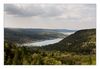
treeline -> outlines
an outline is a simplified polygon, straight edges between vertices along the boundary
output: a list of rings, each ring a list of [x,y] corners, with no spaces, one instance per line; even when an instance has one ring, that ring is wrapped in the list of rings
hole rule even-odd
[[[96,58],[95,54],[87,54],[89,55],[78,54],[74,52],[70,52],[64,51],[63,52],[59,51],[44,51],[39,48],[33,48],[32,50],[32,47],[20,47],[15,44],[7,42],[6,40],[4,43],[4,64],[7,65],[91,65],[96,64]]]

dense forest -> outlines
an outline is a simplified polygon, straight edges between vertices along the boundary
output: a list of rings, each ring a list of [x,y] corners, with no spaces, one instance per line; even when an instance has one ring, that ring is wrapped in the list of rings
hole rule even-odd
[[[4,46],[4,64],[7,65],[95,65],[96,63],[96,29],[84,29],[86,30],[81,30],[77,31],[73,34],[69,35],[69,36],[64,38],[63,40],[58,43],[53,44],[45,46],[37,47],[35,46],[33,47],[24,46],[20,47],[22,46],[17,46],[17,44],[13,42],[6,40],[5,39]]]

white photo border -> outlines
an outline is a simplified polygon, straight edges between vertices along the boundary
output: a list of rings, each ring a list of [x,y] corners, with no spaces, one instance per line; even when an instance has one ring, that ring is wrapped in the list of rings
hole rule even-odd
[[[0,68],[3,69],[19,69],[17,68],[22,69],[33,69],[31,68],[38,69],[48,69],[46,68],[51,69],[99,69],[100,67],[100,54],[99,56],[100,50],[99,51],[100,48],[100,41],[99,43],[100,39],[100,30],[99,32],[100,26],[100,8],[99,10],[100,6],[100,1],[98,0],[0,0]],[[97,36],[96,41],[97,39],[96,44],[96,56],[97,54],[96,59],[96,65],[4,65],[4,4],[8,4],[7,3],[11,4],[20,3],[54,3],[69,4],[96,4],[96,9],[97,7],[96,16],[97,14],[96,19],[97,17],[96,22],[97,20],[96,25],[97,34],[95,35],[97,35],[96,38]]]

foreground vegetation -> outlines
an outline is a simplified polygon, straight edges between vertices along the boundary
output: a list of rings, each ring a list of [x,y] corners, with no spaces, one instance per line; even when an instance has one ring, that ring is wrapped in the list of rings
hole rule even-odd
[[[41,50],[37,48],[38,49],[31,50],[30,47],[19,47],[13,44],[6,42],[5,41],[4,50],[4,64],[7,65],[67,65],[65,64],[70,65],[91,65],[96,64],[96,58],[95,54],[89,54],[91,55],[87,54],[89,55],[78,54],[73,52],[69,52],[63,51],[64,52],[58,51],[41,51]]]

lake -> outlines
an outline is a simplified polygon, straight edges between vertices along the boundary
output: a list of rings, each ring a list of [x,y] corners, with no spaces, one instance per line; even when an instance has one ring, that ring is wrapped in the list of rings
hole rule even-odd
[[[50,40],[38,41],[38,42],[26,43],[22,44],[22,46],[42,46],[52,44],[56,43],[62,40],[64,38],[58,38]]]
[[[51,44],[57,43],[65,38],[55,38],[57,39],[46,40],[34,42],[21,44],[21,46],[43,46]],[[69,32],[65,33],[62,33],[68,36],[69,35],[75,33],[73,32]]]

